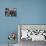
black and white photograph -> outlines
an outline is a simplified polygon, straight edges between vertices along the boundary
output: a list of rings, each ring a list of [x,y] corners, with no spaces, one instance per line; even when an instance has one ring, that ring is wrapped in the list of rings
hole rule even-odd
[[[18,26],[18,32],[19,30],[18,34],[19,33],[18,37],[19,37],[20,46],[31,46],[33,43],[33,46],[34,46],[34,44],[38,45],[39,42],[39,46],[41,42],[41,44],[45,42],[46,44],[46,25],[35,25],[25,24],[21,24],[19,25]]]
[[[5,8],[5,16],[16,16],[16,8]]]

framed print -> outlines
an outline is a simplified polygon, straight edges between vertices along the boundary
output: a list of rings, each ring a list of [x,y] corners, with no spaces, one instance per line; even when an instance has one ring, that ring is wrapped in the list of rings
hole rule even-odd
[[[46,25],[38,25],[40,24],[36,25],[26,24],[22,24],[18,25],[18,33],[20,34],[19,37],[20,40],[19,41],[23,40],[27,40],[36,41],[46,41]]]
[[[5,16],[16,16],[17,15],[16,12],[16,8],[5,8]]]

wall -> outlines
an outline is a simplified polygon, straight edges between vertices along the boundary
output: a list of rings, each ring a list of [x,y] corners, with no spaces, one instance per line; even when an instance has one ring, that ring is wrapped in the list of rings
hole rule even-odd
[[[4,44],[9,42],[8,41],[7,37],[10,31],[11,32],[17,32],[17,24],[46,24],[46,0],[0,0],[0,44]],[[13,7],[17,8],[17,16],[15,17],[6,17],[4,14],[4,9],[8,7],[9,8],[15,8]]]

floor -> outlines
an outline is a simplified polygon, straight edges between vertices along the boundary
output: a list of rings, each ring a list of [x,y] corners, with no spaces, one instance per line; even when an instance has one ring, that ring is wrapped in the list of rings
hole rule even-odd
[[[8,44],[0,44],[0,46],[8,46]],[[18,46],[18,44],[17,44],[14,45],[15,46]],[[12,46],[13,45],[9,45]]]
[[[36,41],[32,42],[31,40],[25,41],[26,40],[21,40],[20,45],[21,46],[46,46],[46,42],[44,41]]]
[[[20,45],[16,44],[13,46],[46,46],[46,42],[44,41],[36,41],[32,42],[31,40],[25,41],[26,40],[21,40],[19,44]],[[9,46],[6,44],[0,44],[0,46]],[[10,44],[10,46],[11,46],[11,45]]]

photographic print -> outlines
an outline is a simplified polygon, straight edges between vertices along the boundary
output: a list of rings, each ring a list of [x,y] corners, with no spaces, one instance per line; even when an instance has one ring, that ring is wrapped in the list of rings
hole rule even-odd
[[[24,46],[25,45],[25,46],[28,45],[28,46],[31,46],[32,45],[32,43],[34,44],[35,42],[36,44],[39,43],[39,42],[41,43],[41,42],[46,42],[46,25],[31,25],[31,24],[20,24],[20,25],[18,25],[18,38],[19,38],[20,46]],[[40,41],[42,41],[40,42]]]
[[[16,8],[5,8],[5,16],[16,16]]]

